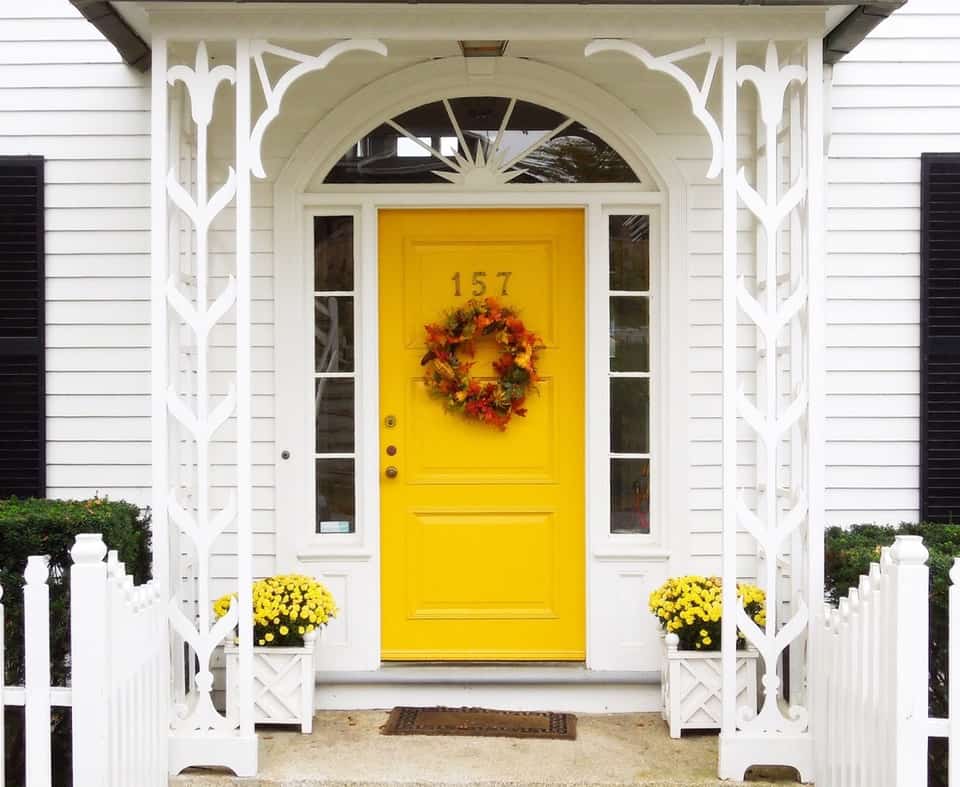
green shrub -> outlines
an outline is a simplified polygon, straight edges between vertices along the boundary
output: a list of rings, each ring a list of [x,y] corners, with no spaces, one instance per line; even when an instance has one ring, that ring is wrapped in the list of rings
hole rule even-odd
[[[897,527],[865,525],[844,529],[834,527],[827,530],[825,542],[825,587],[828,598],[834,603],[859,581],[859,576],[868,572],[870,563],[878,560],[880,547],[892,544],[896,535],[920,535],[929,553],[928,565],[930,570],[929,712],[931,716],[943,718],[949,714],[947,696],[949,631],[948,612],[949,571],[955,557],[960,555],[960,525],[946,524],[902,524]],[[928,783],[932,787],[946,787],[947,765],[945,741],[930,740],[930,777]]]
[[[0,501],[0,584],[3,588],[5,657],[5,682],[9,685],[22,685],[24,664],[23,637],[23,574],[29,555],[47,555],[50,559],[50,642],[52,685],[65,685],[69,672],[69,597],[70,549],[79,533],[101,533],[108,548],[117,550],[128,571],[140,584],[150,578],[150,538],[149,515],[130,503],[99,498],[82,501],[69,501],[14,498]],[[22,709],[6,709],[6,784],[13,785],[23,784]],[[53,747],[55,763],[55,785],[69,785],[70,757],[69,719],[67,713],[55,709],[53,721]]]

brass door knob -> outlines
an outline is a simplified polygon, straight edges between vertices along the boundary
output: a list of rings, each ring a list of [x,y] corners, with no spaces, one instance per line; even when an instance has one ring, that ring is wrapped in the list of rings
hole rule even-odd
[[[393,466],[388,466],[385,471],[386,477],[392,479],[398,477],[398,471],[397,467]]]

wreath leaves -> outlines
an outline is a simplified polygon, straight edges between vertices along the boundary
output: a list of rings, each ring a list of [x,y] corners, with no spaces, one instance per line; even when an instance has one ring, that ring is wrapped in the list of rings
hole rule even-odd
[[[425,325],[427,351],[421,360],[426,388],[431,395],[443,400],[446,410],[504,430],[514,415],[526,416],[525,399],[538,382],[537,361],[544,346],[540,337],[527,329],[515,310],[500,304],[496,298],[491,297],[481,301],[472,298],[463,306],[448,313],[442,322]],[[492,366],[498,377],[497,382],[481,383],[469,375],[474,362],[464,360],[461,356],[474,356],[474,338],[494,336],[502,351]]]

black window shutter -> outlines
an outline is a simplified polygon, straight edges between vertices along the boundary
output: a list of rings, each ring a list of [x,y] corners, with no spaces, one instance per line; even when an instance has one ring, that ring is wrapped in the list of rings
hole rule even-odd
[[[960,153],[954,154],[923,154],[921,168],[921,392],[920,415],[920,520],[934,522],[960,522]]]
[[[44,252],[44,159],[37,157],[0,157],[0,497],[44,497],[46,492],[44,327],[45,323]]]

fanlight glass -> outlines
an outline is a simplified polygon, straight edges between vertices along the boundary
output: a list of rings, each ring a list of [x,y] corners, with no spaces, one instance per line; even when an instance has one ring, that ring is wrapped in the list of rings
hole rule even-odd
[[[599,136],[571,118],[550,109],[521,100],[499,97],[471,97],[446,99],[417,107],[385,122],[357,142],[330,171],[324,181],[331,184],[362,183],[454,183],[468,185],[493,185],[509,183],[639,183],[641,179],[619,154]]]

